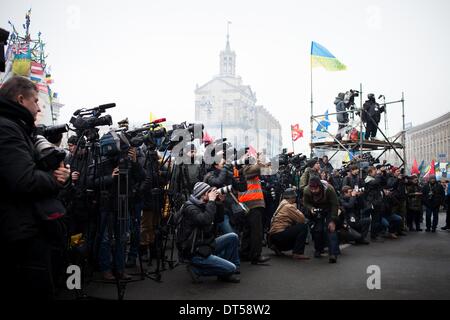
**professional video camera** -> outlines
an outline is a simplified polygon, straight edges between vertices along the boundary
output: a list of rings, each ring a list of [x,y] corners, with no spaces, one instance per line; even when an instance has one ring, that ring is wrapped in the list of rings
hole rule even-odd
[[[172,148],[179,143],[183,143],[185,144],[196,139],[203,139],[203,134],[204,124],[186,124],[186,122],[181,122],[183,123],[173,125],[171,130],[168,131],[167,134],[161,144],[160,151],[170,150],[174,149]],[[184,141],[184,137],[189,137],[188,141]]]
[[[359,97],[359,91],[351,89],[350,90],[346,92],[344,99],[345,105],[347,109],[353,110],[354,108],[355,103],[354,101],[356,97]]]
[[[85,134],[85,131],[88,131],[100,126],[109,126],[113,123],[111,115],[106,115],[102,117],[99,116],[106,111],[106,109],[112,108],[116,106],[115,102],[109,104],[105,104],[94,108],[88,109],[80,109],[75,111],[70,121],[70,123],[74,126],[75,130],[79,136]],[[93,134],[89,134],[87,138],[93,138]]]
[[[154,121],[150,123],[144,124],[141,128],[137,128],[132,130],[128,130],[128,123],[127,119],[119,122],[119,126],[121,126],[125,129],[123,133],[127,138],[129,142],[131,147],[139,147],[145,144],[148,148],[152,149],[160,147],[163,139],[167,136],[167,132],[165,128],[160,126],[159,124],[167,120],[163,118]]]
[[[373,166],[378,163],[380,163],[379,159],[375,159],[370,152],[369,152],[358,155],[356,155],[351,161],[347,162],[342,162],[343,166],[340,170],[341,177],[342,176],[346,176],[347,173],[353,165],[357,165],[359,169],[366,171],[368,167]]]

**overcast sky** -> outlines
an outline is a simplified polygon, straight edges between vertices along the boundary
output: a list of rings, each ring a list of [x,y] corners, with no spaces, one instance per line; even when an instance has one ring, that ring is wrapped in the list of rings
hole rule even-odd
[[[305,139],[296,145],[297,151],[306,151],[309,142],[310,90],[310,41],[319,42],[333,53],[340,61],[348,66],[348,71],[333,73],[314,68],[314,97],[316,114],[335,111],[333,103],[337,93],[353,88],[358,89],[361,82],[366,98],[367,93],[384,94],[388,100],[399,100],[404,90],[406,99],[406,121],[416,125],[449,111],[450,45],[450,1],[440,0],[353,1],[245,0],[205,0],[97,1],[1,0],[0,26],[7,29],[9,19],[20,29],[27,9],[32,8],[31,32],[35,36],[39,30],[47,43],[48,60],[55,82],[52,88],[59,93],[61,101],[66,105],[62,111],[62,119],[67,122],[75,109],[116,101],[117,107],[111,113],[115,122],[127,117],[132,121],[146,123],[150,112],[175,122],[194,121],[194,86],[203,84],[219,73],[219,53],[225,46],[227,21],[231,21],[230,32],[231,47],[237,54],[236,72],[256,93],[258,105],[263,105],[282,123],[284,145],[290,146],[290,125],[298,122],[305,131]],[[401,131],[401,105],[394,105],[388,109],[390,135]]]

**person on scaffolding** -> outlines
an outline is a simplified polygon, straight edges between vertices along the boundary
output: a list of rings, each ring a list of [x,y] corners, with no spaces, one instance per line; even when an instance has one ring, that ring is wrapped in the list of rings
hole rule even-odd
[[[364,103],[361,118],[366,127],[365,140],[375,140],[377,133],[379,123],[381,119],[381,114],[386,111],[384,106],[380,107],[380,106],[376,101],[374,94],[368,94],[368,100]]]
[[[342,140],[342,136],[345,135],[345,130],[343,130],[347,127],[349,120],[348,112],[346,112],[346,105],[344,101],[345,95],[344,93],[339,93],[335,100],[334,104],[336,105],[336,109],[337,115],[336,115],[339,127],[338,126],[338,131],[336,137],[336,139],[340,141]]]

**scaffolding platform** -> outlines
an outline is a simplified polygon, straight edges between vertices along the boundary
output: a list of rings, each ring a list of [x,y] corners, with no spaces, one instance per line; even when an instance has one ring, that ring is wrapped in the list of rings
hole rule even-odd
[[[403,149],[404,147],[401,143],[395,142],[390,143],[386,141],[380,140],[363,140],[362,143],[359,141],[343,140],[339,143],[336,141],[332,141],[314,142],[309,145],[313,148],[339,151],[347,149],[349,150],[368,151],[382,151],[394,148],[397,149]]]

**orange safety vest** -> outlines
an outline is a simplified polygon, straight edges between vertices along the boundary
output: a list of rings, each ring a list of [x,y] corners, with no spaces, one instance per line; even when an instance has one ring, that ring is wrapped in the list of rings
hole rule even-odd
[[[239,193],[239,197],[238,200],[243,203],[247,202],[260,200],[264,200],[264,197],[262,189],[261,182],[259,177],[254,177],[256,178],[248,179],[247,182],[247,191],[242,193]]]

